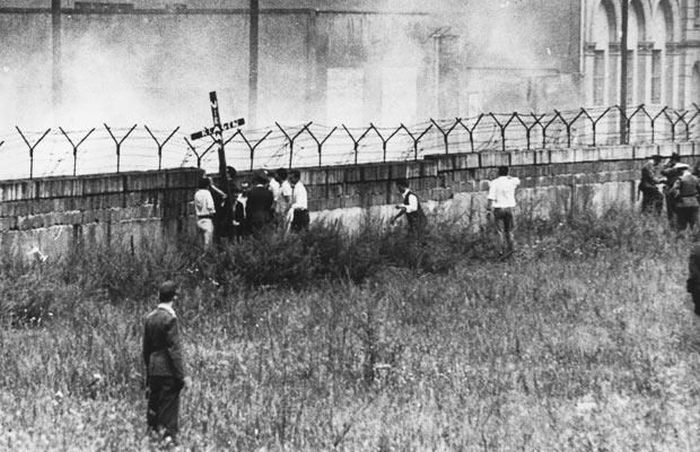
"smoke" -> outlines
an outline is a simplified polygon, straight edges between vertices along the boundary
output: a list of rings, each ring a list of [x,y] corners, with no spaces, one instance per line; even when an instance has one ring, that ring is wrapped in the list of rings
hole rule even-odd
[[[312,122],[329,125],[365,126],[370,122],[386,126],[408,125],[434,117],[466,116],[469,111],[497,108],[515,109],[527,105],[528,78],[551,76],[566,57],[563,44],[553,48],[554,36],[561,38],[559,6],[542,0],[457,1],[427,2],[390,0],[359,2],[330,0],[301,2],[298,7],[320,7],[326,10],[366,10],[409,13],[435,9],[436,15],[402,14],[335,14],[327,13],[260,14],[260,24],[257,126],[273,126],[275,121],[288,125]],[[177,125],[182,128],[170,144],[185,153],[182,136],[212,124],[207,92],[217,90],[223,121],[248,116],[248,17],[243,14],[115,14],[62,14],[60,103],[53,109],[51,85],[51,21],[48,13],[0,16],[3,42],[0,69],[0,95],[2,99],[0,139],[21,150],[24,167],[27,149],[14,130],[14,125],[35,132],[53,128],[39,157],[45,159],[40,172],[71,171],[70,143],[56,130],[60,124],[77,141],[93,127],[97,129],[80,150],[91,157],[77,171],[115,170],[114,143],[102,123],[108,124],[120,138],[135,124],[139,125],[123,151],[157,165],[154,141],[143,129],[147,124],[162,141]],[[275,2],[261,2],[261,8],[280,6]],[[58,166],[49,159],[64,155]]]

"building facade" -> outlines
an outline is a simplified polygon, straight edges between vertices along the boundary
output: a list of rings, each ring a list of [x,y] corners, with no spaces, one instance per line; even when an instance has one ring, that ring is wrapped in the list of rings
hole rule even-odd
[[[80,127],[107,122],[126,124],[145,123],[164,126],[200,127],[209,123],[208,91],[218,90],[223,118],[245,116],[257,127],[312,121],[328,124],[412,124],[432,118],[474,117],[482,112],[537,111],[618,104],[620,52],[620,0],[446,0],[431,2],[345,0],[261,0],[255,16],[248,0],[75,1],[71,0],[0,0],[0,93],[4,102],[0,114],[0,127],[7,128],[17,124],[35,127],[61,124]],[[698,101],[700,0],[632,0],[630,9],[628,103],[663,104],[683,109]],[[251,17],[257,17],[257,27],[251,27]]]

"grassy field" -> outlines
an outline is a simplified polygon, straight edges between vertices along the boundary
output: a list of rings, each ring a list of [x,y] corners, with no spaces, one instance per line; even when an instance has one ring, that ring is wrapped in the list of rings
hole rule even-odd
[[[0,281],[2,320],[0,340],[0,450],[148,450],[140,346],[143,316],[154,306],[156,285],[164,278],[175,278],[182,286],[179,310],[192,386],[183,392],[180,441],[182,450],[609,450],[697,450],[700,434],[700,331],[693,325],[685,291],[689,239],[667,238],[665,224],[627,212],[547,221],[524,221],[517,234],[521,250],[509,260],[498,261],[490,230],[472,234],[456,224],[440,226],[425,246],[402,248],[402,239],[369,225],[356,237],[344,239],[336,229],[317,228],[305,237],[271,239],[267,244],[248,243],[200,258],[192,251],[156,251],[135,256],[116,250],[85,250],[40,266],[4,261]],[[285,267],[278,279],[271,269]]]

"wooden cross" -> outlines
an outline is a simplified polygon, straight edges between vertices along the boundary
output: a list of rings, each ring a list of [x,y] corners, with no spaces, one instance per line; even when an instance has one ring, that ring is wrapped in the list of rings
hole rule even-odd
[[[222,124],[220,118],[217,96],[216,91],[211,91],[209,96],[211,107],[213,123],[213,127],[210,128],[206,127],[203,130],[190,134],[190,140],[196,140],[206,136],[213,136],[218,149],[219,164],[220,184],[225,193],[229,194],[229,186],[227,172],[227,167],[224,149],[224,143],[222,134],[223,130],[227,130],[239,127],[245,124],[245,120],[242,118]]]

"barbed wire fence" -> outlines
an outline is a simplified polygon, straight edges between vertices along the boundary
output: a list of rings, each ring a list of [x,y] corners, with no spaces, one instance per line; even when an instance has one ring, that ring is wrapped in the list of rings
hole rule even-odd
[[[538,113],[485,113],[471,118],[433,119],[417,124],[388,127],[371,123],[366,127],[351,127],[344,124],[330,126],[312,122],[297,125],[275,123],[274,127],[260,129],[227,131],[225,138],[227,162],[238,169],[348,165],[377,162],[416,160],[432,154],[543,149],[614,145],[626,141],[632,144],[693,141],[700,140],[700,106],[694,103],[686,110],[640,105],[624,111],[618,106]],[[66,130],[62,127],[31,132],[15,126],[15,133],[0,137],[0,179],[134,171],[194,166],[213,172],[219,166],[211,137],[194,143],[185,136],[177,136],[180,127],[164,130],[136,124],[116,128],[105,123],[100,126],[82,130]],[[622,116],[628,134],[623,139],[619,129]]]

